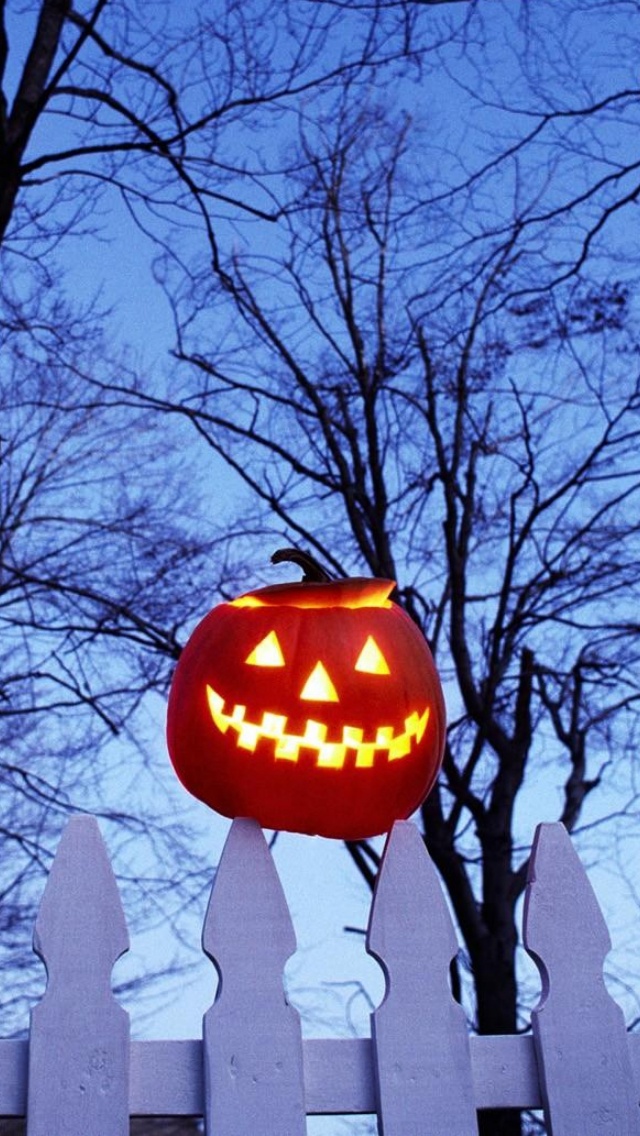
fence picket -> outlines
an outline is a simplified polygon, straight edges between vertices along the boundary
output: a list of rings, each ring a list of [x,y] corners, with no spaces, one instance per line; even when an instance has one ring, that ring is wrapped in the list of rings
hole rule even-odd
[[[564,826],[558,823],[537,826],[525,904],[524,940],[542,975],[542,998],[532,1018],[540,1081],[549,1136],[639,1136],[640,1117],[622,1011],[606,991],[603,976],[603,962],[611,946],[610,936],[588,879]]]
[[[428,1123],[429,1136],[473,1136],[477,1131],[468,1033],[463,1009],[453,999],[449,984],[450,963],[458,951],[458,944],[438,878],[416,827],[411,822],[397,822],[388,838],[374,898],[367,943],[369,952],[381,962],[388,985],[384,1000],[372,1016],[372,1021],[381,1126],[385,1136],[422,1136]]]
[[[297,944],[280,881],[260,826],[251,819],[234,820],[218,868],[205,921],[203,947],[221,976],[218,996],[204,1018],[203,1030],[206,1132],[214,1136],[244,1136],[257,1131],[263,1136],[303,1136],[306,1130],[301,1029],[298,1013],[286,1001],[283,985],[284,966]]]
[[[114,963],[128,948],[127,932],[118,889],[95,818],[72,817],[65,830],[39,907],[33,946],[46,965],[48,979],[45,995],[31,1014],[28,1084],[28,1136],[127,1136],[129,1129],[129,1017],[113,998],[110,982]]]
[[[203,944],[222,978],[218,998],[205,1016],[203,1040],[128,1042],[128,1017],[112,996],[110,981],[114,961],[127,949],[127,936],[117,888],[95,820],[83,816],[68,823],[37,916],[34,946],[48,970],[46,994],[32,1013],[30,1040],[0,1040],[0,1117],[27,1116],[27,1136],[126,1136],[130,1116],[205,1116],[209,1136],[304,1136],[305,1115],[378,1112],[380,1133],[392,1136],[477,1136],[476,1108],[545,1108],[548,1136],[640,1136],[640,1036],[626,1034],[622,1013],[604,986],[603,963],[610,946],[608,932],[585,873],[562,825],[543,825],[537,830],[525,908],[524,944],[539,965],[544,991],[529,1036],[468,1037],[461,1008],[452,1000],[447,973],[457,945],[441,888],[416,828],[400,821],[388,839],[370,921],[368,949],[380,961],[388,981],[385,999],[372,1018],[372,1038],[301,1040],[299,1018],[283,994],[283,969],[296,946],[288,908],[262,832],[254,821],[238,820],[232,825],[207,912]]]

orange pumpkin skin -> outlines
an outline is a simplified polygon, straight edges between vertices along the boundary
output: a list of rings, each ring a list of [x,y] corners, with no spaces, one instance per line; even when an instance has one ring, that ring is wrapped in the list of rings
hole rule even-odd
[[[387,598],[395,584],[386,580],[349,580],[268,586],[213,609],[196,628],[179,659],[170,691],[167,732],[169,752],[178,777],[192,794],[226,817],[253,816],[263,827],[346,839],[360,839],[387,831],[395,820],[406,818],[421,804],[437,777],[445,742],[445,712],[440,682],[426,641],[405,612]]]

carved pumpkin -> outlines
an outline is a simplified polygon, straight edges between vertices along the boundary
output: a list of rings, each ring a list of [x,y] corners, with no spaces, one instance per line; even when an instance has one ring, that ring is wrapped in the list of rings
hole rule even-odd
[[[406,818],[418,807],[434,783],[443,756],[445,717],[440,683],[428,645],[405,611],[388,599],[395,583],[375,578],[289,583],[262,588],[214,608],[199,624],[183,651],[172,682],[168,712],[168,749],[178,777],[190,792],[226,817],[253,816],[263,827],[356,840],[386,831],[396,819]],[[284,553],[274,559],[302,559],[305,554]]]

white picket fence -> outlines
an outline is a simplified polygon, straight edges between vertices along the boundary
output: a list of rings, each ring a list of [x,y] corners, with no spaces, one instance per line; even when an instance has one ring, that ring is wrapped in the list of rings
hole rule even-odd
[[[0,1116],[27,1116],[27,1136],[125,1136],[131,1116],[204,1116],[208,1136],[303,1136],[307,1114],[376,1114],[383,1136],[468,1136],[477,1133],[477,1110],[485,1108],[542,1108],[552,1136],[627,1136],[640,1134],[640,1037],[627,1035],[621,1011],[606,991],[602,965],[610,944],[604,920],[569,837],[560,825],[541,825],[537,832],[524,918],[524,942],[542,970],[543,994],[528,1036],[469,1037],[461,1007],[452,999],[448,975],[458,945],[438,880],[415,826],[399,821],[388,840],[370,921],[368,948],[383,966],[387,984],[386,998],[372,1016],[372,1038],[302,1040],[298,1015],[285,999],[282,980],[284,964],[296,948],[293,929],[281,886],[261,829],[251,820],[234,821],[217,874],[205,922],[203,944],[221,976],[217,1000],[205,1016],[202,1039],[183,1041],[130,1041],[128,1016],[116,1002],[109,987],[113,963],[127,948],[127,933],[117,888],[95,819],[80,816],[69,822],[50,875],[36,924],[35,949],[45,962],[49,981],[43,998],[32,1014],[29,1041],[0,1040]]]

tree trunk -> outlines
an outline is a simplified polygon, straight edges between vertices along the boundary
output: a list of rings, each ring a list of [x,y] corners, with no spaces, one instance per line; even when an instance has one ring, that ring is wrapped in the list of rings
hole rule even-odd
[[[13,214],[16,198],[20,188],[20,178],[18,168],[9,165],[5,148],[0,145],[0,164],[3,168],[0,178],[0,246],[2,243]]]
[[[517,988],[515,970],[515,938],[504,942],[488,936],[482,943],[472,959],[477,1000],[477,1013],[478,1033],[486,1035],[515,1034],[517,1027]],[[522,1136],[521,1110],[503,1110],[487,1109],[479,1113],[479,1136]]]

